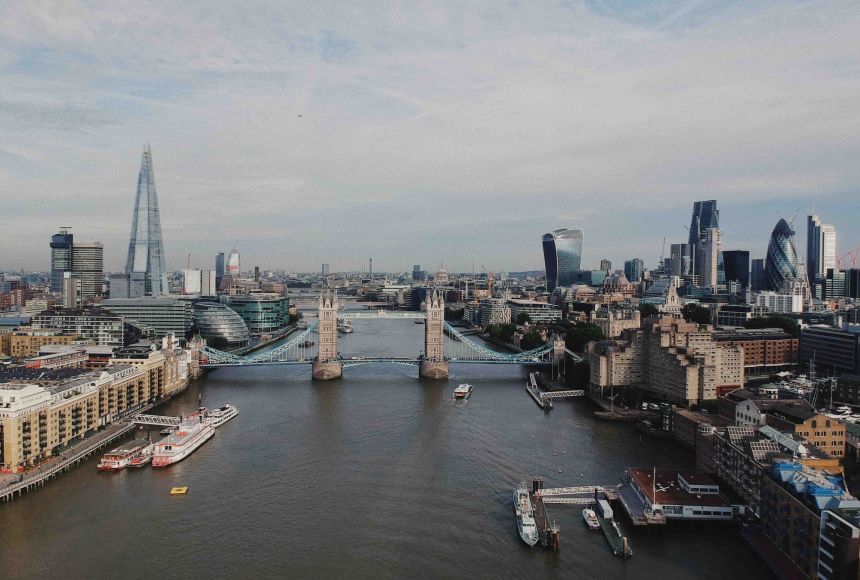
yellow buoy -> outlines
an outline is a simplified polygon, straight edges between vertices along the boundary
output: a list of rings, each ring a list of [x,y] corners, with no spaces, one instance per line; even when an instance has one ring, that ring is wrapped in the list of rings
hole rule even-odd
[[[183,486],[185,487],[175,487],[171,488],[170,495],[181,495],[186,494],[188,490],[188,486]]]

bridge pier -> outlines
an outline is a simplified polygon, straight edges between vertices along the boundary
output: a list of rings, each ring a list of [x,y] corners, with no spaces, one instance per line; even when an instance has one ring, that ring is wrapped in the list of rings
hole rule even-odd
[[[339,361],[322,362],[314,361],[312,364],[312,378],[315,380],[322,380],[324,381],[338,379],[342,377],[343,371],[343,364]]]
[[[449,378],[449,366],[448,361],[437,361],[421,360],[419,368],[419,376],[424,379],[439,380],[445,380]]]

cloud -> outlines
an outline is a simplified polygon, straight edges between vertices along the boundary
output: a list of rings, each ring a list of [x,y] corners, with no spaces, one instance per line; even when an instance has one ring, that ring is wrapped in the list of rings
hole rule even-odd
[[[539,265],[541,232],[572,224],[586,229],[586,264],[606,254],[618,262],[635,255],[657,258],[664,227],[682,239],[692,199],[719,199],[728,238],[756,240],[754,226],[733,230],[731,212],[816,197],[821,208],[855,190],[860,176],[860,62],[860,17],[851,3],[633,2],[596,1],[559,4],[438,2],[425,7],[368,3],[147,3],[12,3],[5,12],[0,49],[0,128],[15,138],[0,149],[0,195],[5,213],[0,245],[15,248],[16,262],[43,270],[47,265],[46,239],[58,225],[73,221],[78,235],[104,241],[109,267],[122,264],[142,142],[152,142],[170,268],[181,266],[188,251],[203,258],[238,242],[246,259],[264,266],[314,270],[323,260],[336,268],[365,262],[368,252],[392,269],[440,262],[470,270],[471,257],[460,257],[464,245],[500,270]],[[835,212],[829,219],[848,235],[858,215]]]

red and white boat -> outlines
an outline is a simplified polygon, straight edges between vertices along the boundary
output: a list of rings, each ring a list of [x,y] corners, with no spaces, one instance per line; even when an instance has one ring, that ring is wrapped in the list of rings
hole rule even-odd
[[[189,455],[214,435],[215,429],[207,416],[208,411],[202,407],[198,412],[193,413],[182,422],[173,433],[156,443],[152,461],[153,467],[164,467],[180,461]]]
[[[469,384],[461,384],[454,390],[453,394],[454,398],[461,399],[467,398],[471,395],[473,387]]]
[[[105,454],[97,466],[100,471],[118,471],[132,464],[134,460],[145,455],[151,455],[153,446],[148,438],[140,438],[129,442]]]

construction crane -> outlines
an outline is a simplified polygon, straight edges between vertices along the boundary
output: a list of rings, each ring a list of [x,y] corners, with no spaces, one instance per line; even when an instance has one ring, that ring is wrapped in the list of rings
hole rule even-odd
[[[857,263],[858,255],[860,255],[860,245],[857,246],[842,256],[836,258],[836,266],[837,270],[841,269],[843,263],[846,259],[850,259],[851,264],[852,268],[856,268]]]
[[[487,276],[487,284],[490,295],[492,298],[493,292],[492,294],[493,289],[494,279],[494,272],[488,272],[485,266],[482,264],[481,266],[484,272]]]

